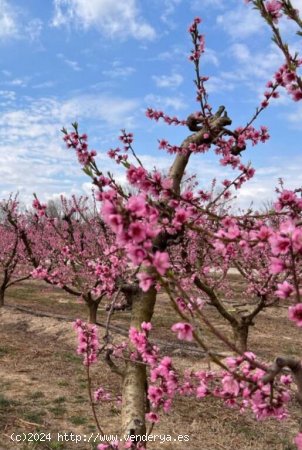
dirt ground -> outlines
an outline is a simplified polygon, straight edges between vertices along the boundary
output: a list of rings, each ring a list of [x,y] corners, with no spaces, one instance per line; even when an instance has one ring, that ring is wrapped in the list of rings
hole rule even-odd
[[[30,281],[16,286],[7,293],[6,306],[0,310],[0,450],[88,450],[96,448],[96,443],[87,442],[91,434],[95,438],[97,432],[88,399],[85,369],[75,352],[76,340],[71,321],[77,317],[86,318],[86,307],[61,291],[39,282]],[[236,410],[228,409],[217,400],[208,398],[198,401],[188,398],[179,398],[169,415],[162,416],[162,420],[154,429],[153,434],[162,435],[147,448],[157,450],[240,450],[294,450],[293,439],[298,430],[302,415],[295,399],[291,405],[291,418],[281,422],[270,420],[259,423],[249,413],[241,414]],[[261,313],[251,334],[249,348],[265,360],[270,361],[282,354],[297,356],[301,353],[301,332],[287,320],[287,310],[282,306]],[[160,296],[155,310],[153,338],[170,344],[165,349],[165,354],[171,354],[185,367],[203,368],[207,363],[201,354],[187,351],[184,345],[181,349],[176,339],[165,330],[174,322],[174,314],[164,296]],[[98,405],[98,416],[104,430],[112,435],[118,432],[120,421],[120,404],[111,402]],[[120,388],[120,377],[112,372],[101,360],[93,371],[93,385],[96,389],[100,384],[113,394],[118,395]],[[126,330],[130,312],[118,312],[113,317],[112,324]],[[41,317],[16,309],[16,307],[67,317],[70,321],[49,317]],[[179,435],[189,435],[189,442],[164,442],[163,435],[175,438]],[[28,440],[20,443],[11,441],[12,432]],[[81,436],[82,442],[74,443],[70,432]],[[99,319],[102,323],[105,319],[105,310],[100,308]],[[226,352],[218,343],[212,343],[217,351]],[[100,327],[100,337],[105,332]]]

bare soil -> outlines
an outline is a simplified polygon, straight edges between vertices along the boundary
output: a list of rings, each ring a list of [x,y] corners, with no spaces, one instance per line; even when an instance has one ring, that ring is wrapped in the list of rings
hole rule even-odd
[[[97,432],[88,399],[85,369],[80,358],[75,354],[76,340],[71,321],[78,317],[86,319],[87,313],[85,305],[79,303],[72,297],[57,289],[40,282],[26,281],[12,288],[7,294],[5,307],[0,310],[0,450],[73,450],[86,450],[95,449],[97,444],[83,441],[85,434],[87,441],[92,432],[95,438]],[[269,420],[258,423],[251,414],[227,408],[218,400],[209,398],[199,401],[189,398],[178,398],[170,414],[163,417],[152,433],[163,436],[147,448],[153,449],[178,450],[294,450],[293,437],[297,434],[302,417],[301,411],[294,399],[291,405],[291,418],[284,421]],[[282,305],[262,312],[252,330],[248,347],[266,361],[271,361],[277,356],[283,354],[297,356],[301,354],[301,333],[287,318],[287,309]],[[164,349],[164,354],[172,354],[181,366],[199,368],[207,366],[208,362],[201,353],[189,351],[185,345],[181,345],[168,330],[175,321],[175,316],[165,296],[160,295],[156,308],[154,322],[154,331],[151,338],[169,344]],[[98,416],[103,429],[109,434],[118,433],[120,421],[120,405],[116,402],[99,404]],[[113,394],[118,395],[120,391],[120,377],[111,372],[105,362],[100,361],[93,371],[94,389],[101,385]],[[10,437],[12,433],[25,435],[29,439],[43,438],[43,433],[51,433],[51,441],[13,443]],[[123,330],[127,330],[130,312],[119,312],[113,315],[112,324]],[[189,442],[162,442],[169,434],[173,440],[179,435],[189,435]],[[15,308],[26,308],[34,312],[39,311],[62,318],[37,316]],[[213,348],[218,352],[227,355],[229,351],[213,339]],[[81,435],[82,442],[71,442],[69,433]],[[105,323],[106,317],[105,309],[101,306],[98,320]],[[65,438],[58,441],[58,433],[67,433]],[[209,307],[209,314],[219,322],[214,312]],[[224,323],[220,323],[221,330],[229,331]],[[100,336],[104,335],[104,329],[100,328]]]

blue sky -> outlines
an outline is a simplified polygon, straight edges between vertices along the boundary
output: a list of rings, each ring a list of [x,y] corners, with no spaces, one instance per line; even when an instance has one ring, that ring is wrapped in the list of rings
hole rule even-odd
[[[265,85],[282,62],[282,56],[270,39],[270,33],[258,14],[239,0],[0,0],[0,150],[1,154],[0,181],[1,198],[18,191],[23,202],[29,203],[34,191],[43,201],[64,194],[89,192],[89,181],[81,172],[73,154],[65,149],[61,142],[60,129],[76,120],[80,123],[81,129],[89,134],[91,146],[100,152],[99,165],[104,170],[116,171],[116,167],[106,158],[106,150],[118,145],[117,137],[121,128],[134,132],[136,149],[146,166],[167,169],[172,159],[158,148],[157,139],[168,138],[171,143],[179,144],[187,134],[185,129],[154,123],[145,118],[144,112],[147,106],[164,109],[166,113],[183,118],[198,109],[193,84],[193,68],[187,59],[191,46],[187,28],[196,15],[203,18],[202,31],[206,36],[207,49],[202,62],[203,73],[211,77],[208,83],[211,104],[215,107],[224,104],[235,126],[244,125],[261,100]],[[261,117],[256,125],[268,125],[272,139],[267,144],[248,149],[243,158],[252,162],[257,171],[256,177],[243,188],[239,198],[245,207],[253,200],[257,205],[274,197],[274,187],[282,175],[289,187],[302,186],[302,156],[301,152],[302,104],[294,103],[283,94]],[[189,174],[196,172],[204,188],[214,176],[220,181],[230,174],[219,165],[214,154],[193,158],[189,167]],[[281,24],[284,35],[295,49],[302,50],[301,43],[295,35],[295,29],[287,20]],[[302,0],[293,0],[294,5],[302,11]],[[123,181],[123,171],[118,166],[117,177]]]

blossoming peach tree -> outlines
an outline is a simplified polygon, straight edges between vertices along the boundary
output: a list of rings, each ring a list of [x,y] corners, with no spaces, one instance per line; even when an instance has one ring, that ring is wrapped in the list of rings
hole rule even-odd
[[[6,290],[16,284],[29,278],[30,278],[30,266],[28,263],[28,257],[20,235],[11,224],[9,220],[9,216],[16,213],[18,206],[17,198],[11,198],[4,200],[0,203],[0,212],[1,216],[0,225],[0,266],[1,270],[0,293],[0,307],[4,306]]]
[[[28,261],[27,268],[31,266],[28,274],[33,278],[43,280],[47,283],[58,287],[86,304],[89,312],[89,323],[96,323],[98,306],[106,295],[107,299],[114,297],[114,301],[107,305],[107,309],[122,309],[127,306],[125,299],[121,299],[122,293],[117,286],[122,284],[125,255],[115,246],[113,234],[104,223],[100,216],[89,209],[88,198],[84,197],[67,199],[61,196],[60,203],[61,217],[52,217],[48,215],[47,204],[42,204],[36,196],[33,202],[33,212],[19,215],[16,211],[8,210],[7,221],[10,225],[11,233],[20,240]]]
[[[150,171],[144,167],[134,149],[132,134],[123,130],[120,138],[122,146],[108,152],[109,157],[124,166],[129,184],[135,188],[135,194],[130,194],[109,174],[104,174],[96,164],[96,152],[89,150],[86,135],[80,133],[76,122],[71,133],[63,128],[64,138],[68,148],[74,149],[85,173],[90,176],[98,190],[98,199],[101,204],[101,217],[114,235],[116,250],[127,259],[126,272],[133,274],[120,286],[131,300],[132,306],[128,342],[118,345],[107,339],[101,347],[96,327],[77,320],[75,324],[79,340],[78,353],[83,355],[88,377],[91,404],[98,429],[101,434],[105,432],[96,414],[95,402],[108,399],[108,395],[101,386],[92,397],[91,389],[90,366],[97,362],[99,355],[105,351],[111,367],[122,376],[122,416],[121,435],[132,437],[124,442],[106,442],[98,446],[98,450],[124,448],[146,449],[144,437],[150,433],[162,414],[171,410],[175,396],[195,396],[198,400],[210,395],[220,399],[227,405],[237,406],[243,411],[250,408],[259,420],[270,416],[281,420],[287,416],[287,406],[291,396],[290,386],[293,378],[297,387],[297,398],[302,403],[302,367],[300,361],[290,357],[277,356],[273,363],[260,361],[254,353],[246,351],[248,329],[259,312],[280,299],[290,299],[289,319],[302,327],[301,275],[302,239],[301,216],[302,206],[301,189],[287,191],[282,184],[278,191],[278,199],[271,210],[261,214],[251,211],[234,214],[225,206],[234,189],[238,189],[254,175],[253,167],[242,162],[241,154],[248,146],[266,142],[269,137],[266,127],[254,128],[253,123],[274,98],[278,97],[280,88],[284,88],[295,102],[302,99],[302,81],[298,73],[302,61],[283,41],[277,24],[283,15],[296,24],[301,35],[302,21],[289,0],[248,1],[258,10],[273,32],[273,39],[283,53],[286,60],[268,84],[262,102],[251,119],[243,126],[231,130],[232,121],[223,105],[215,111],[209,103],[206,87],[207,77],[200,74],[200,61],[205,48],[204,36],[199,33],[200,18],[196,18],[188,29],[194,45],[189,58],[194,67],[196,76],[195,82],[199,111],[182,120],[151,109],[147,109],[147,116],[153,120],[164,120],[168,125],[187,126],[192,133],[178,146],[172,145],[162,138],[159,143],[160,148],[176,156],[167,177],[156,170]],[[155,303],[160,290],[165,292],[180,319],[170,329],[180,340],[195,341],[221,369],[213,371],[181,371],[173,360],[149,340]],[[189,185],[182,189],[182,181],[191,156],[198,157],[213,149],[220,158],[220,164],[231,167],[235,171],[234,180],[225,180],[219,193],[215,195],[213,190],[205,191]],[[245,281],[245,289],[249,297],[254,299],[248,314],[239,316],[230,312],[224,301],[232,290],[228,275],[229,268],[236,268]],[[210,303],[233,328],[236,340],[232,342],[207,315],[205,303]],[[230,356],[222,359],[213,352],[205,337],[204,329],[208,330],[229,349]],[[302,449],[302,432],[295,439],[298,449]],[[286,367],[292,375],[282,373]],[[221,299],[221,291],[227,294]]]

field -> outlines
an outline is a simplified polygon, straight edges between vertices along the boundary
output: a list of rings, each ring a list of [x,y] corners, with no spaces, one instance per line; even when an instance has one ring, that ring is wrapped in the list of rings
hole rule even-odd
[[[86,318],[85,306],[78,303],[60,290],[35,281],[27,281],[15,286],[7,293],[6,306],[1,310],[0,341],[0,450],[47,450],[94,449],[97,445],[83,442],[57,441],[57,433],[74,433],[82,436],[97,433],[88,399],[85,371],[80,358],[75,354],[76,341],[71,321],[78,317]],[[180,434],[189,436],[189,443],[157,442],[150,444],[150,449],[177,450],[232,450],[237,448],[241,450],[294,450],[293,439],[298,430],[300,412],[296,400],[292,401],[291,408],[292,412],[291,419],[280,422],[269,420],[259,424],[250,414],[240,414],[237,410],[227,409],[217,400],[207,399],[198,401],[188,398],[178,398],[170,415],[163,416],[162,420],[154,429],[153,434],[169,435],[173,438]],[[287,320],[287,309],[281,305],[261,313],[251,334],[249,347],[262,358],[270,361],[277,355],[299,355],[300,345],[299,329]],[[160,295],[156,308],[152,338],[164,345],[164,354],[172,354],[183,367],[204,368],[210,363],[191,343],[189,347],[180,344],[166,331],[174,320],[174,314],[165,297]],[[108,434],[115,434],[119,431],[120,415],[119,403],[99,404],[98,413],[101,424]],[[119,393],[120,380],[118,375],[112,373],[106,364],[100,360],[93,372],[94,387],[101,385],[114,394]],[[51,441],[14,443],[9,439],[12,433],[20,434],[39,433],[51,433]],[[130,312],[117,312],[111,321],[121,332],[126,331]],[[230,354],[217,343],[213,342],[215,350],[226,356]],[[105,309],[100,307],[99,322],[105,322]],[[208,313],[214,317],[214,312],[210,309]],[[100,337],[105,330],[100,327]]]

